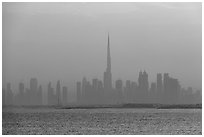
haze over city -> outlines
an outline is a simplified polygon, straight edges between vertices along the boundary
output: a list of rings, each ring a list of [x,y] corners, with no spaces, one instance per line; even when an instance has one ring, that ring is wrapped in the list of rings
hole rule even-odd
[[[51,81],[55,87],[58,79],[62,84],[68,87],[68,92],[76,93],[76,82],[81,81],[84,76],[89,80],[93,78],[103,79],[103,73],[106,67],[107,45],[107,37],[109,32],[110,37],[111,59],[111,65],[113,85],[115,85],[115,80],[120,79],[124,81],[129,80],[137,81],[138,79],[140,70],[148,72],[149,83],[156,81],[157,73],[168,73],[172,76],[178,79],[182,87],[192,87],[196,90],[201,90],[202,74],[202,65],[201,60],[202,54],[201,3],[99,3],[3,3],[3,53],[3,88],[7,82],[11,83],[14,92],[18,92],[18,86],[19,82],[23,82],[28,88],[30,78],[37,78],[39,83],[42,84],[43,90],[47,91],[47,84]]]
[[[2,2],[2,127],[2,135],[9,135],[202,135],[202,28],[202,2],[197,2],[164,2],[160,3],[156,2],[102,2],[98,3],[90,2]]]

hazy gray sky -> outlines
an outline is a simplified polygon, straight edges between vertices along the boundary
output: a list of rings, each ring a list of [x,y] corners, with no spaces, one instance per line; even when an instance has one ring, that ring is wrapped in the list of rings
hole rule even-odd
[[[113,83],[119,78],[123,80],[124,84],[127,79],[138,81],[139,70],[146,70],[149,75],[149,82],[156,82],[156,74],[159,72],[163,73],[168,72],[173,78],[178,78],[182,87],[186,87],[191,86],[195,89],[201,89],[202,85],[202,30],[202,26],[201,3],[3,3],[3,77],[3,82],[10,82],[15,85],[21,81],[27,85],[31,77],[36,77],[40,83],[46,84],[50,81],[54,82],[53,87],[58,79],[63,81],[63,85],[67,85],[69,89],[73,89],[75,82],[81,80],[84,75],[89,81],[93,78],[103,79],[103,73],[106,67],[107,36],[109,31],[110,37],[110,45],[111,51]]]

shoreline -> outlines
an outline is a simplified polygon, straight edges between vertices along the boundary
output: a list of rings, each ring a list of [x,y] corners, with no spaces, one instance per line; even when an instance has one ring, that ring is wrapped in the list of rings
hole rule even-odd
[[[76,105],[78,104],[59,106],[56,105],[50,106],[45,105],[41,106],[9,106],[2,106],[2,110],[4,108],[34,108],[32,109],[39,108],[47,108],[64,109],[92,109],[115,108],[125,109],[126,108],[140,108],[140,109],[144,108],[161,109],[202,109],[202,104],[135,104],[130,103],[126,104],[122,104],[106,105]]]

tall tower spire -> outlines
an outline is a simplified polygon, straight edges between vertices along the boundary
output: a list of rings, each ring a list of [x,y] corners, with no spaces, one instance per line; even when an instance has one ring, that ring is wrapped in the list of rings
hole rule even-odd
[[[112,80],[111,67],[111,63],[110,48],[110,43],[109,32],[108,34],[108,38],[107,53],[107,67],[105,72],[104,73],[104,87],[105,91],[110,92],[112,88]]]
[[[111,62],[110,49],[110,45],[109,32],[108,35],[108,41],[107,54],[107,72],[111,72]]]

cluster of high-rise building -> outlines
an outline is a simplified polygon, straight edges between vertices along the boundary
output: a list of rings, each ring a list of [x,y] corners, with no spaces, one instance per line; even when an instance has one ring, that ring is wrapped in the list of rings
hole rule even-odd
[[[92,80],[92,83],[88,81],[84,76],[82,82],[77,82],[77,102],[80,104],[106,104],[129,103],[149,103],[172,104],[180,104],[185,103],[187,104],[201,103],[202,101],[201,91],[193,92],[192,88],[188,88],[188,90],[182,89],[177,79],[170,77],[168,73],[164,73],[162,79],[162,74],[158,72],[156,82],[151,83],[149,88],[148,75],[146,71],[140,71],[139,74],[138,82],[127,80],[124,86],[122,80],[115,80],[115,89],[112,85],[111,63],[110,48],[110,41],[108,35],[107,61],[107,67],[104,73],[104,77],[103,82],[96,78]]]
[[[76,82],[76,90],[77,104],[112,104],[133,103],[144,104],[142,103],[171,104],[195,104],[202,103],[202,98],[201,91],[194,92],[190,86],[188,89],[181,88],[178,80],[174,78],[170,77],[168,73],[162,74],[158,72],[156,82],[149,84],[147,71],[139,72],[138,82],[128,80],[124,83],[120,79],[115,81],[115,87],[113,87],[112,80],[111,67],[110,44],[109,35],[108,37],[107,60],[107,67],[104,73],[103,81],[95,78],[90,82],[84,77],[81,82]],[[3,88],[2,93],[2,97],[3,105],[43,105],[43,92],[41,84],[38,86],[37,78],[31,78],[30,83],[30,88],[25,88],[23,83],[19,83],[19,91],[16,95],[12,91],[10,82],[8,83],[6,89]],[[60,81],[57,80],[56,91],[52,86],[50,81],[47,88],[47,105],[68,105],[68,88],[64,86],[61,91]]]
[[[10,105],[25,106],[29,105],[27,106],[33,105],[31,106],[50,105],[67,105],[68,103],[68,90],[66,86],[63,86],[61,91],[60,81],[57,81],[56,90],[53,89],[51,85],[51,82],[49,82],[47,90],[47,104],[43,103],[43,90],[41,85],[38,86],[38,82],[36,78],[31,78],[30,81],[30,88],[25,88],[24,83],[19,83],[19,86],[18,91],[15,95],[11,88],[11,84],[9,83],[7,83],[7,87],[2,89],[2,104],[5,105]]]
[[[65,86],[62,87],[62,94],[61,91],[60,81],[58,79],[56,87],[56,92],[55,92],[53,87],[52,89],[51,82],[49,82],[48,87],[47,102],[48,105],[67,105],[68,103],[68,88]]]
[[[30,88],[27,88],[25,89],[24,83],[19,83],[19,92],[16,94],[14,94],[11,88],[11,84],[9,83],[7,83],[7,85],[6,89],[3,89],[2,92],[2,101],[3,105],[42,105],[43,96],[42,93],[42,87],[40,84],[38,87],[38,82],[36,78],[31,78],[30,81]]]
[[[85,78],[83,78],[82,82],[77,82],[77,102],[80,104],[115,104],[132,103],[136,103],[140,104],[144,103],[167,104],[197,104],[202,102],[202,98],[201,91],[197,90],[199,91],[194,92],[190,86],[188,89],[181,88],[177,79],[171,78],[166,72],[163,76],[163,79],[161,73],[157,74],[157,84],[156,82],[152,82],[149,88],[148,78],[148,74],[144,71],[145,72],[140,72],[138,80],[138,82],[128,80],[124,83],[120,79],[115,81],[115,87],[108,90],[105,89],[108,87],[103,86],[102,80],[94,79],[90,82]]]

